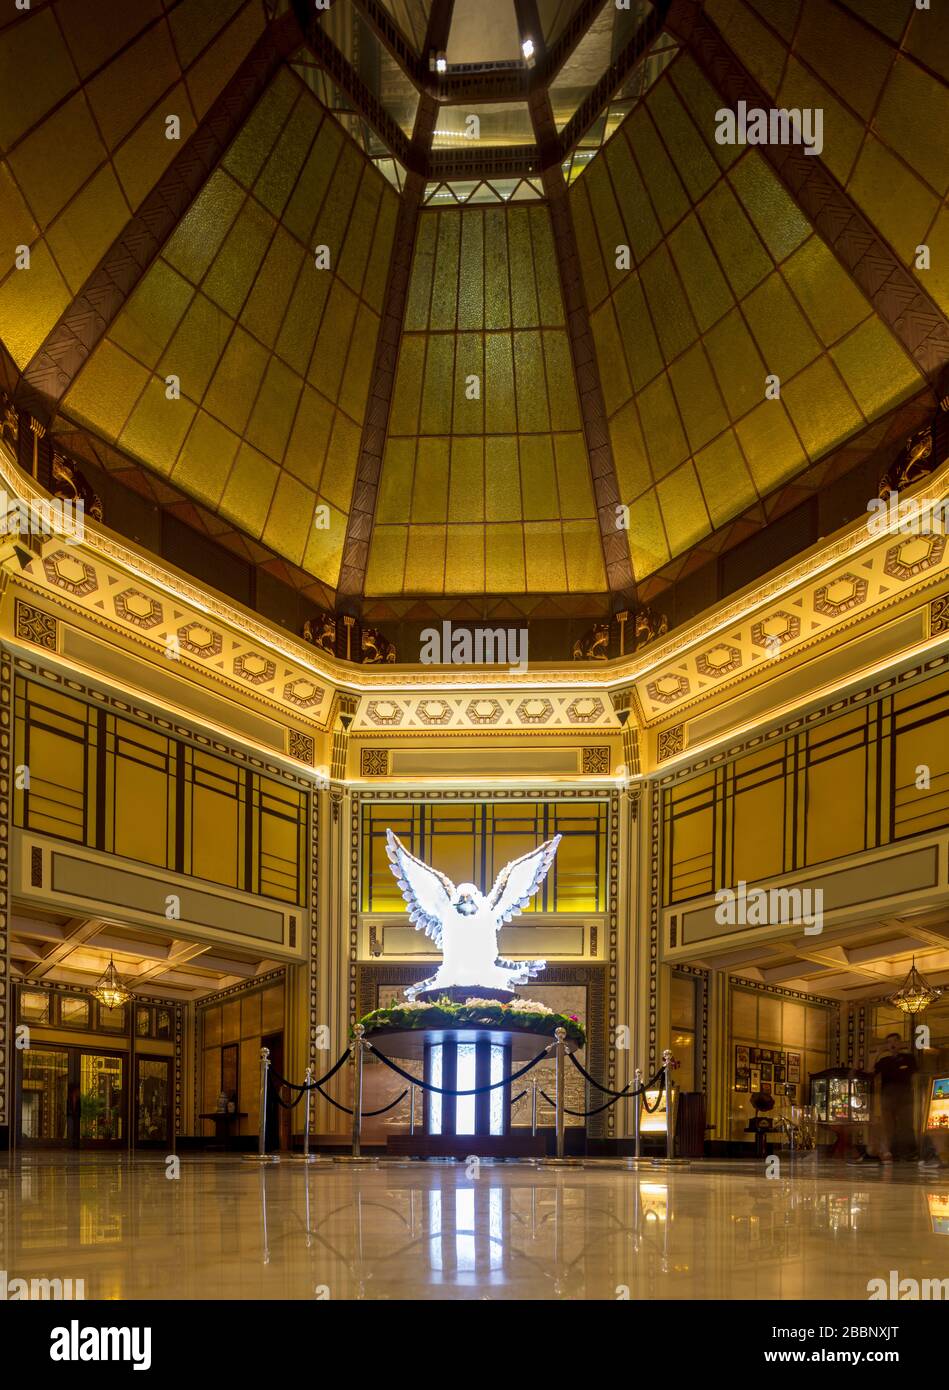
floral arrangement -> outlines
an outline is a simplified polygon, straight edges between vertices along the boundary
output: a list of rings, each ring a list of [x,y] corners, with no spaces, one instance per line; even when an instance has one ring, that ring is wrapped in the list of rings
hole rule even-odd
[[[539,1002],[517,998],[505,1003],[473,996],[462,1003],[456,1003],[446,997],[433,1001],[401,1001],[372,1011],[359,1020],[368,1035],[375,1029],[415,1029],[453,1027],[477,1027],[500,1028],[553,1035],[558,1027],[565,1028],[567,1037],[582,1045],[585,1041],[585,1031],[576,1014],[558,1014]]]

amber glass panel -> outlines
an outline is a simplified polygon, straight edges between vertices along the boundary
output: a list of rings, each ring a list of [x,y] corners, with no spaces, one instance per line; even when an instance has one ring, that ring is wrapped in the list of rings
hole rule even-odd
[[[48,993],[36,991],[21,991],[19,995],[19,1016],[23,1021],[43,1024],[50,1023],[50,997]]]
[[[122,1140],[124,1132],[124,1062],[122,1058],[108,1055],[83,1052],[80,1059],[80,1139],[92,1142],[112,1142]]]
[[[471,881],[489,891],[498,872],[509,862],[557,834],[563,835],[555,862],[541,890],[523,910],[573,912],[602,910],[605,898],[606,802],[549,801],[528,803],[494,803],[475,806],[434,803],[412,808],[411,812],[385,805],[366,805],[363,810],[362,911],[397,912],[406,910],[385,854],[385,828],[391,828],[409,850],[449,875],[454,882]]]
[[[171,808],[173,804],[173,785],[169,776],[172,744],[167,738],[123,720],[115,720],[108,742],[112,805],[107,790],[106,805],[107,827],[111,825],[112,849],[119,855],[162,867],[171,866]]]
[[[68,1054],[65,1050],[41,1049],[35,1047],[22,1051],[22,1110],[21,1133],[28,1140],[61,1142],[67,1139],[67,1110]]]
[[[168,1061],[137,1058],[136,1063],[136,1139],[145,1142],[159,1142],[168,1138],[170,1114],[169,1099],[169,1065]]]
[[[190,836],[186,836],[186,845],[190,845],[190,862],[186,871],[232,888],[242,885],[242,839],[244,828],[244,793],[242,771],[221,759],[210,757],[197,750],[188,750],[190,754]]]
[[[201,1015],[203,1022],[203,1037],[204,1045],[208,1046],[220,1044],[222,1037],[222,1010],[220,1004],[202,1010]]]
[[[15,792],[15,823],[28,829],[77,842],[83,842],[86,822],[87,732],[89,710],[81,702],[18,680],[16,706],[16,762],[29,768],[29,786]]]
[[[223,1005],[223,1025],[222,1040],[225,1044],[240,1038],[240,999],[231,999],[225,1001]]]
[[[281,1030],[284,1022],[284,992],[282,987],[278,986],[269,989],[263,992],[262,1001],[262,1030],[265,1034]]]
[[[240,1025],[241,1037],[245,1038],[258,1036],[261,1031],[261,996],[259,992],[252,992],[241,997],[240,1004]]]
[[[754,882],[783,872],[787,866],[784,862],[784,824],[785,782],[783,757],[776,758],[771,754],[758,754],[735,763],[732,842],[733,846],[733,869],[730,882]]]
[[[89,1028],[91,1023],[91,1000],[80,997],[61,996],[59,1002],[59,1021],[63,1027]]]

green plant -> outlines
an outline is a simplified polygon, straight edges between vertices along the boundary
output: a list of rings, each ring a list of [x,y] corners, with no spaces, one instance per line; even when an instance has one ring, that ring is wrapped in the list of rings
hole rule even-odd
[[[444,997],[436,1001],[421,1003],[395,1003],[372,1011],[359,1020],[368,1035],[376,1029],[421,1029],[455,1027],[476,1027],[531,1032],[552,1036],[557,1028],[564,1027],[568,1039],[581,1043],[585,1043],[585,1031],[578,1018],[541,1009],[530,1001],[515,1000],[504,1004],[490,1000],[472,999],[461,1004]]]

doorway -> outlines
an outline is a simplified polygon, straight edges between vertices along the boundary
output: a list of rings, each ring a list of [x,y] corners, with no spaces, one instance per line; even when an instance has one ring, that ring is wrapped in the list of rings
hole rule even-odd
[[[135,1055],[135,1130],[134,1139],[136,1147],[158,1147],[167,1148],[170,1142],[170,1125],[171,1063],[169,1058]]]
[[[42,1045],[20,1052],[20,1114],[19,1139],[24,1148],[76,1148],[86,1150],[121,1148],[127,1143],[128,1097],[126,1083],[126,1059],[124,1055],[90,1048],[49,1045]]]

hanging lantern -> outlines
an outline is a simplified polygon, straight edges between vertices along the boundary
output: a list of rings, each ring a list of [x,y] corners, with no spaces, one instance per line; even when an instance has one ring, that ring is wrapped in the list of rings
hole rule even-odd
[[[917,969],[914,956],[911,969],[899,990],[888,1001],[907,1014],[915,1015],[923,1011],[939,997],[943,991],[939,988],[931,987]]]
[[[111,955],[109,965],[97,983],[93,991],[95,997],[105,1008],[114,1009],[123,1004],[131,997],[129,989],[125,985],[115,968],[113,959]]]

